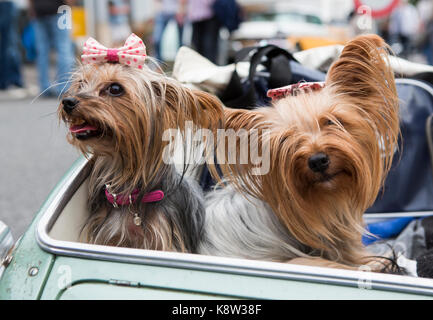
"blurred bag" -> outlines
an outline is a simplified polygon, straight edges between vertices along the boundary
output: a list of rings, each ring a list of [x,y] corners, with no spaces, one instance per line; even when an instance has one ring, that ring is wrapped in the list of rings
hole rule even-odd
[[[433,169],[433,114],[429,116],[426,123],[426,127],[427,143],[429,148],[431,163]]]
[[[303,67],[288,51],[274,45],[268,45],[260,47],[250,47],[240,50],[236,55],[235,62],[235,66],[242,61],[249,61],[249,71],[247,76],[243,79],[239,76],[236,66],[233,72],[230,80],[226,87],[218,96],[227,107],[249,109],[262,105],[266,105],[271,101],[266,92],[270,89],[284,86],[301,81],[323,81],[325,77],[323,73]]]
[[[294,53],[293,56],[305,67],[326,72],[334,61],[339,57],[344,47],[343,45],[332,45],[330,46],[318,47]],[[396,77],[407,77],[411,78],[424,73],[433,73],[433,66],[430,65],[412,62],[396,56],[389,56],[390,65],[394,71]]]
[[[235,0],[216,0],[213,5],[213,8],[215,15],[222,25],[228,29],[230,33],[231,32],[239,28],[239,26],[242,21],[242,11],[240,7]]]
[[[249,59],[249,72],[247,77],[244,82],[239,76],[235,67],[231,78],[227,86],[219,96],[222,102],[228,107],[250,109],[258,105],[266,104],[270,100],[266,95],[267,89],[287,85],[292,82],[292,76],[289,61],[294,59],[292,55],[286,51],[274,45],[269,45],[262,47],[253,47],[245,48],[238,52],[235,59],[235,65],[239,62],[245,59]],[[259,71],[258,69],[259,65],[265,66]]]
[[[236,68],[238,73],[242,76],[246,76],[248,73],[249,66],[247,62],[241,62],[236,65],[232,64],[224,66],[220,66],[216,65],[189,47],[183,46],[178,51],[174,63],[172,76],[185,85],[191,88],[201,90],[216,95],[227,87],[233,72]]]
[[[429,211],[433,210],[433,171],[431,155],[429,149],[427,124],[429,119],[433,113],[433,87],[424,82],[412,79],[396,79],[396,83],[400,104],[400,119],[403,144],[400,141],[400,148],[394,158],[394,162],[385,182],[385,188],[383,193],[379,193],[377,200],[366,212],[400,212]]]

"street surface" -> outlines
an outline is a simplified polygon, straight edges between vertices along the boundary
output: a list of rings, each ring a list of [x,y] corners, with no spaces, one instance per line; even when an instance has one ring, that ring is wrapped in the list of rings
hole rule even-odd
[[[36,213],[50,192],[79,155],[77,151],[65,141],[66,129],[63,123],[59,124],[56,113],[58,103],[57,99],[48,99],[40,98],[31,103],[32,99],[16,100],[0,100],[0,219],[11,227],[14,238],[16,241],[27,228]]]

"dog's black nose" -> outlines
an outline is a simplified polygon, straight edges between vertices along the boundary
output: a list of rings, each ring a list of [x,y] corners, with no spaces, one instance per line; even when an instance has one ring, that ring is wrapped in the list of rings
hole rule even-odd
[[[67,97],[62,100],[63,108],[64,111],[69,114],[70,113],[75,109],[79,101],[76,98],[72,97]]]
[[[308,160],[308,165],[309,167],[313,172],[322,173],[329,167],[330,161],[329,157],[324,153],[318,153],[311,156]]]

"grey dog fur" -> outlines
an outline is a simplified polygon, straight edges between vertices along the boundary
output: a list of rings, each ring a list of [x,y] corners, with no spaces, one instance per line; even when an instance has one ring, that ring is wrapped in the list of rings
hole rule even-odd
[[[204,236],[198,250],[201,254],[241,258],[282,262],[298,257],[307,257],[306,252],[311,250],[294,239],[265,202],[258,199],[240,193],[231,185],[209,192],[206,196],[206,214],[204,224]]]

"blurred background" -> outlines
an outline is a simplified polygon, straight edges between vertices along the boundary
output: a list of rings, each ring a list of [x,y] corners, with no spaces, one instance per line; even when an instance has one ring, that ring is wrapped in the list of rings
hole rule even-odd
[[[189,46],[216,64],[223,65],[233,62],[236,52],[245,47],[258,44],[275,44],[292,52],[330,45],[341,44],[361,33],[378,33],[389,43],[396,54],[411,61],[428,64],[433,64],[433,0],[237,0],[238,7],[226,7],[228,16],[235,25],[224,24],[213,5],[215,0],[20,0],[10,1],[0,0],[0,219],[11,227],[16,239],[22,234],[51,190],[79,155],[65,140],[66,130],[57,120],[56,112],[59,97],[66,88],[69,75],[78,61],[82,46],[88,37],[93,37],[107,47],[121,46],[128,35],[133,32],[144,40],[149,55],[155,57],[162,63],[165,70],[170,72],[178,49],[181,45]]]

